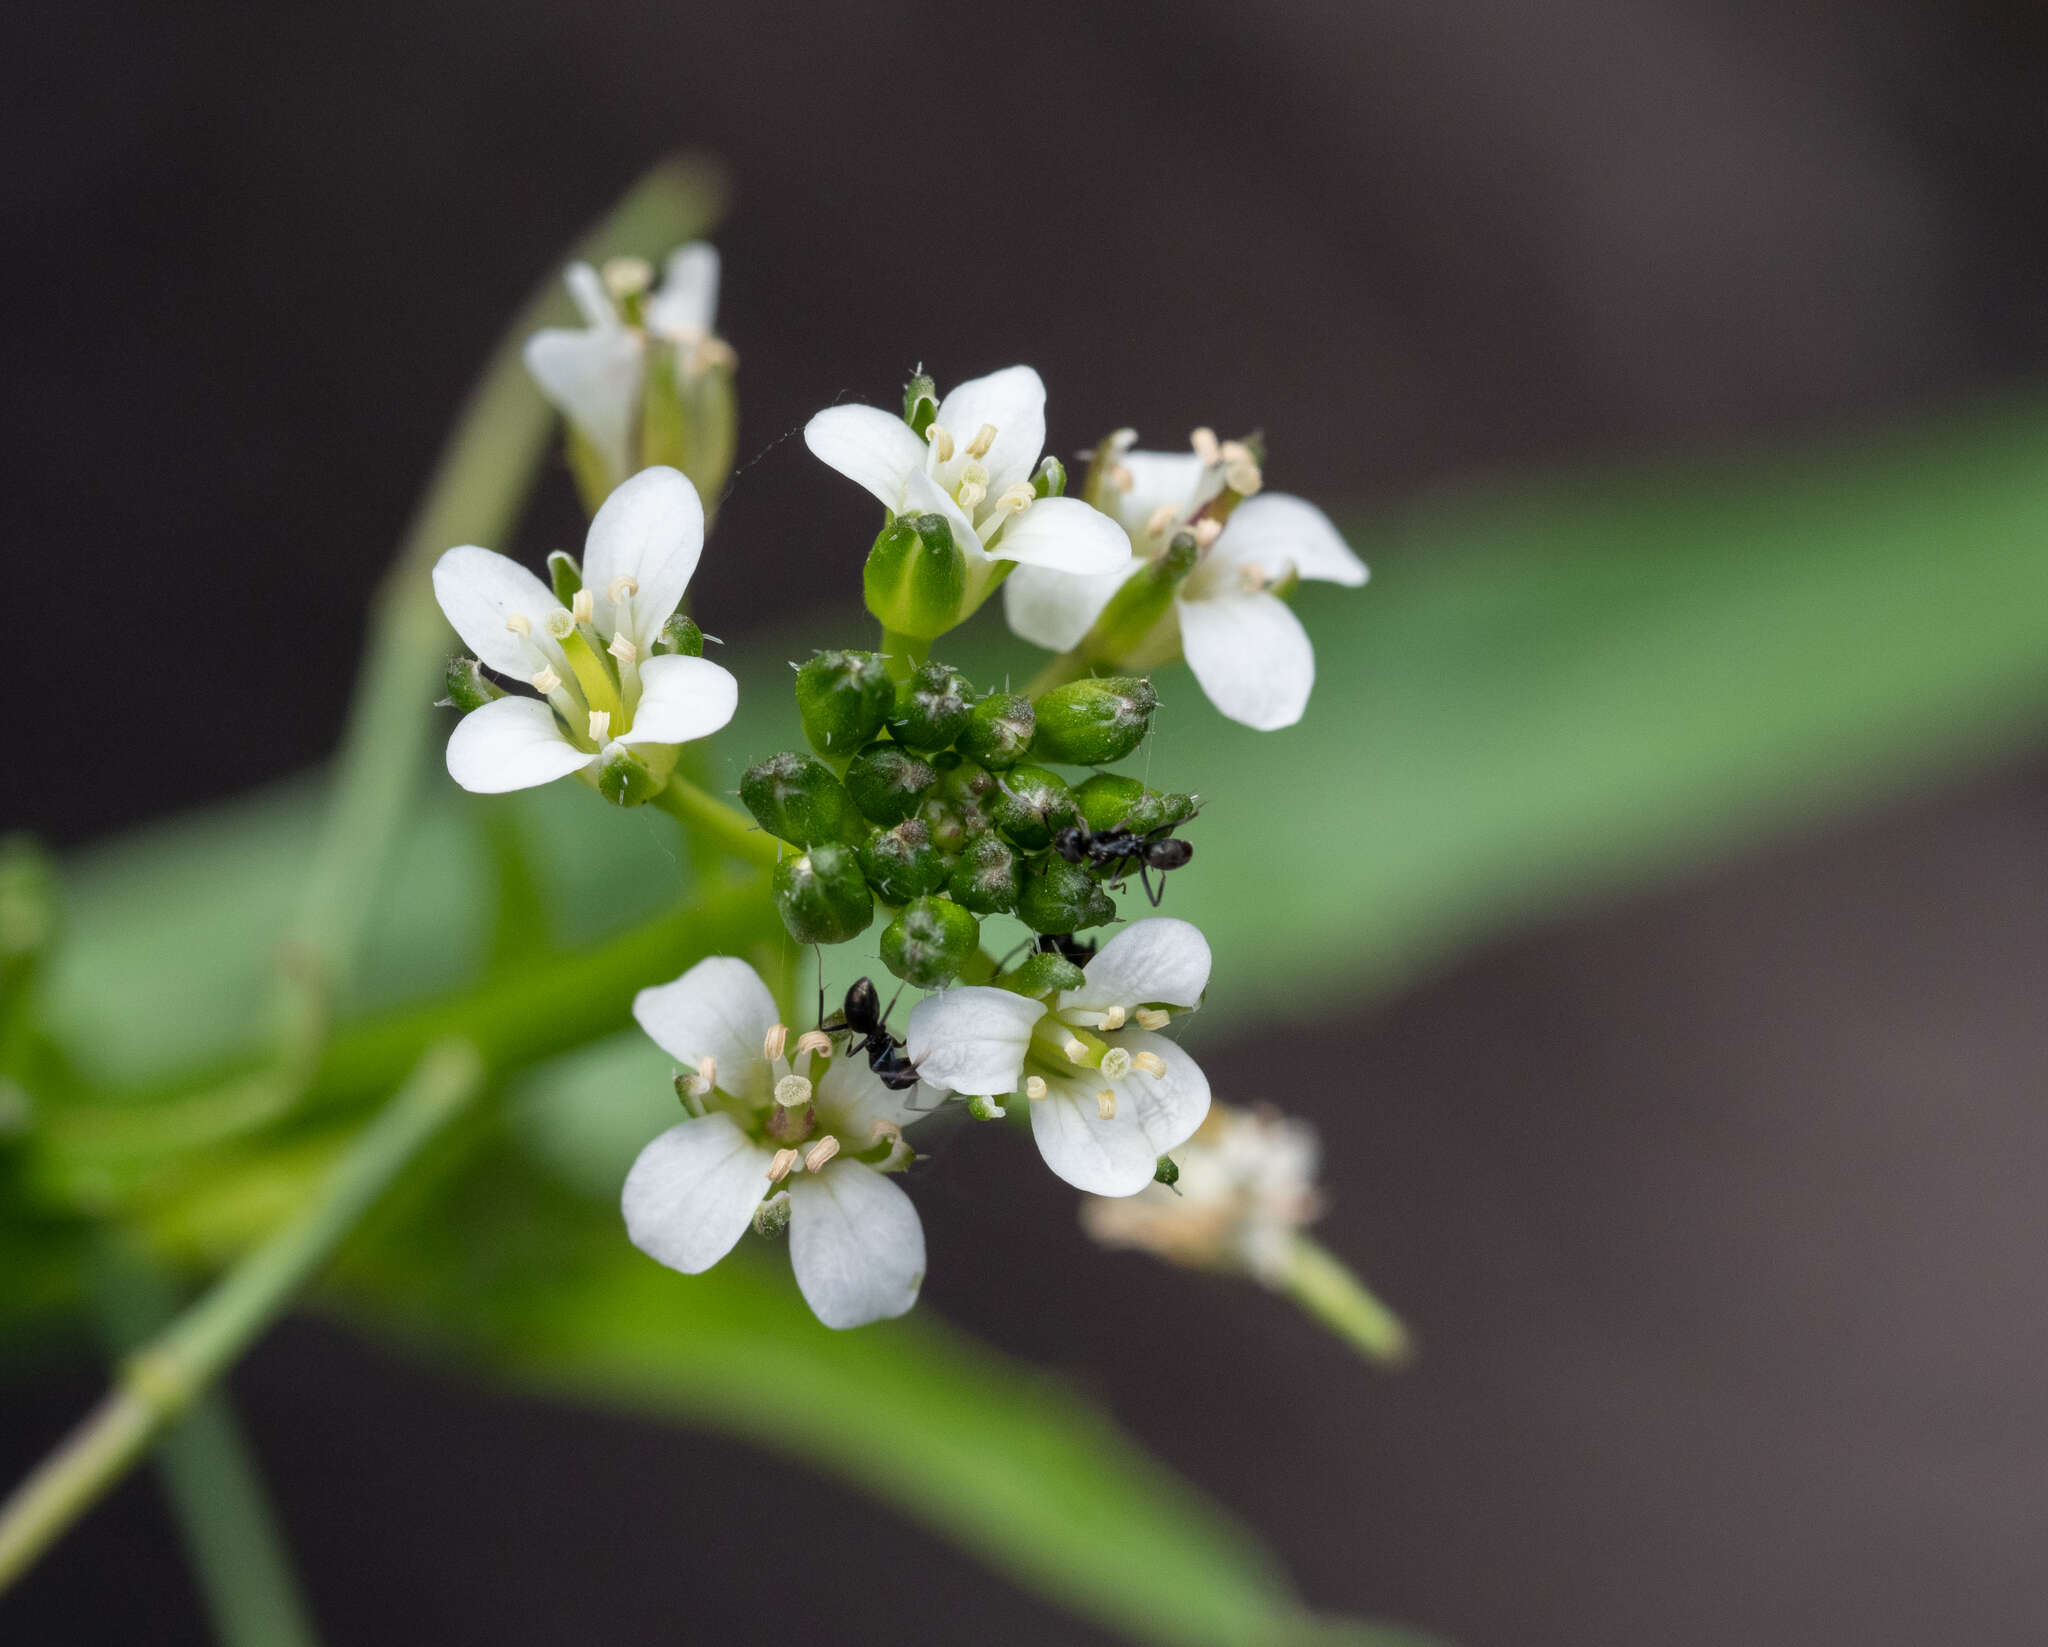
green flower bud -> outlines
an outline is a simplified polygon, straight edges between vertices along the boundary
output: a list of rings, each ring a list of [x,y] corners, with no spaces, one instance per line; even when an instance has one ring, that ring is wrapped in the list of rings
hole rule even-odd
[[[959,905],[937,897],[923,897],[906,906],[884,930],[880,943],[881,958],[892,973],[915,988],[936,989],[951,981],[979,947],[979,924],[974,915]]]
[[[947,891],[957,904],[979,915],[1006,913],[1015,907],[1022,883],[1022,864],[1016,852],[992,831],[972,840],[953,867],[947,881]]]
[[[760,1202],[752,1214],[752,1224],[756,1233],[766,1239],[775,1239],[786,1235],[791,1222],[792,1212],[792,1199],[788,1190],[782,1190]]]
[[[914,433],[923,438],[936,416],[939,403],[935,380],[921,370],[905,384],[903,404],[903,417]]]
[[[477,660],[464,654],[449,659],[444,678],[446,696],[441,702],[467,713],[506,694],[484,674]]]
[[[996,778],[982,765],[950,751],[933,756],[932,764],[939,773],[937,795],[960,808],[973,807],[984,809],[997,784]]]
[[[932,842],[929,830],[921,820],[911,817],[890,828],[873,830],[858,850],[861,868],[875,895],[886,904],[901,905],[938,890],[946,882],[947,863]]]
[[[1082,865],[1071,864],[1056,856],[1050,856],[1034,865],[1026,877],[1015,913],[1030,929],[1041,934],[1070,933],[1107,922],[1116,916],[1114,902]]]
[[[1035,714],[1030,700],[1019,694],[997,692],[974,704],[967,727],[956,740],[959,750],[992,770],[1004,770],[1014,765],[1028,753],[1035,729]]]
[[[627,747],[616,747],[603,761],[598,778],[598,791],[605,799],[619,806],[638,806],[652,799],[663,787],[667,774],[658,780],[638,755]]]
[[[666,621],[653,649],[656,654],[676,654],[694,657],[703,656],[705,639],[700,627],[686,614],[677,611]]]
[[[774,902],[788,932],[797,943],[826,944],[848,941],[865,931],[873,916],[873,900],[854,851],[847,847],[822,844],[781,861],[775,868],[772,883]]]
[[[1035,704],[1037,726],[1033,750],[1043,760],[1075,765],[1104,765],[1126,757],[1143,741],[1158,699],[1148,680],[1137,677],[1103,677],[1079,680],[1046,693]]]
[[[796,672],[795,695],[805,733],[813,748],[822,754],[844,755],[871,741],[881,729],[894,700],[894,685],[878,656],[872,652],[828,651],[817,654]]]
[[[583,588],[583,580],[578,560],[567,551],[556,550],[547,554],[546,563],[553,592],[557,600],[564,606],[571,605],[575,594]]]
[[[928,831],[934,847],[949,860],[961,853],[971,841],[988,831],[990,824],[987,814],[976,804],[961,804],[934,793],[923,802],[917,816]]]
[[[861,751],[848,767],[845,784],[860,812],[873,823],[884,826],[894,825],[915,813],[926,791],[936,783],[938,775],[933,766],[895,742],[876,742]]]
[[[1130,805],[1123,820],[1124,826],[1139,833],[1146,833],[1180,823],[1193,816],[1199,805],[1197,797],[1177,793],[1165,794],[1148,789]]]
[[[1068,478],[1063,463],[1055,456],[1047,454],[1041,461],[1033,476],[1032,483],[1035,495],[1039,498],[1063,496]]]
[[[1008,1114],[1007,1109],[995,1098],[983,1095],[973,1095],[966,1100],[965,1107],[971,1118],[977,1121],[986,1121],[1002,1119]]]
[[[1169,1156],[1162,1156],[1157,1159],[1153,1181],[1162,1185],[1170,1187],[1176,1184],[1180,1175],[1178,1165]]]
[[[1080,821],[1081,813],[1072,790],[1059,776],[1041,766],[1017,766],[1005,774],[989,806],[993,822],[1010,841],[1030,852],[1049,846],[1056,831]]]
[[[953,627],[962,618],[966,587],[966,563],[945,517],[935,514],[897,516],[883,529],[871,548],[863,574],[866,605],[887,631],[929,641]]]
[[[823,761],[800,753],[786,751],[749,767],[742,777],[739,798],[763,828],[780,839],[800,846],[856,841],[865,829],[850,793]]]
[[[965,731],[971,719],[975,693],[970,682],[947,664],[925,663],[897,688],[887,724],[892,735],[900,742],[918,750],[935,751],[948,747]]]
[[[1122,826],[1132,807],[1149,792],[1139,780],[1116,774],[1095,773],[1074,789],[1074,794],[1084,820],[1092,832],[1104,832]]]
[[[1057,992],[1080,988],[1085,981],[1083,970],[1057,953],[1033,951],[1019,966],[995,980],[996,986],[1026,996],[1043,999]]]

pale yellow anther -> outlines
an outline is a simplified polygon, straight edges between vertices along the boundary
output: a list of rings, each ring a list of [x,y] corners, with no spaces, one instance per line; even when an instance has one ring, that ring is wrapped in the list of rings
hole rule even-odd
[[[788,1176],[798,1162],[799,1152],[791,1147],[776,1150],[767,1173],[768,1182],[778,1183]]]
[[[805,1169],[815,1174],[839,1152],[841,1147],[837,1136],[827,1135],[815,1143],[804,1157]]]
[[[591,741],[601,744],[608,742],[610,738],[611,715],[609,711],[590,711],[588,715],[588,735]]]
[[[1199,548],[1205,550],[1213,544],[1223,531],[1223,523],[1213,518],[1205,517],[1193,524],[1191,529]]]
[[[601,273],[605,289],[617,301],[645,293],[653,284],[654,274],[652,266],[646,259],[634,256],[619,256],[608,260],[603,266]]]
[[[721,367],[729,370],[735,368],[737,363],[736,351],[725,341],[716,337],[702,336],[690,347],[684,369],[692,374],[714,367]]]
[[[505,618],[505,628],[511,633],[524,637],[531,633],[531,621],[525,614],[514,613]]]
[[[949,462],[955,454],[955,443],[952,434],[940,424],[933,422],[926,431],[926,438],[931,445],[936,459],[942,463]]]
[[[1071,1037],[1066,1040],[1061,1049],[1070,1062],[1077,1064],[1086,1064],[1089,1049],[1077,1039]]]
[[[638,594],[638,583],[631,575],[621,574],[613,579],[608,589],[608,598],[615,604]]]
[[[773,1090],[774,1103],[785,1108],[798,1108],[810,1103],[813,1091],[812,1083],[803,1076],[792,1074],[779,1079]]]
[[[1213,429],[1203,426],[1194,430],[1190,438],[1191,446],[1202,463],[1206,466],[1216,465],[1220,458],[1219,444]]]
[[[550,667],[545,666],[530,678],[532,686],[543,695],[551,694],[561,686],[561,677]]]
[[[1263,567],[1258,562],[1245,562],[1238,568],[1237,577],[1241,588],[1247,593],[1255,593],[1264,589],[1268,581]]]
[[[963,513],[972,516],[986,498],[986,487],[979,482],[969,481],[961,485],[957,494],[956,500]]]
[[[796,1043],[793,1056],[800,1056],[806,1053],[831,1054],[833,1049],[830,1036],[820,1030],[815,1029],[805,1032],[799,1037]]]
[[[1262,490],[1263,480],[1261,468],[1248,457],[1241,461],[1227,463],[1224,470],[1226,483],[1230,489],[1243,497],[1249,497]]]
[[[993,424],[983,423],[967,446],[968,456],[977,459],[985,457],[991,448],[997,434],[996,428]]]
[[[579,624],[592,622],[594,617],[594,597],[588,587],[577,591],[572,598],[570,610],[573,620]]]
[[[1157,1031],[1167,1027],[1172,1016],[1168,1011],[1152,1008],[1139,1008],[1136,1014],[1136,1021],[1141,1028],[1150,1031]]]
[[[1112,466],[1107,475],[1108,484],[1117,491],[1126,494],[1133,490],[1135,483],[1134,475],[1126,465],[1120,463]]]
[[[615,632],[607,651],[624,665],[636,662],[638,654],[637,646],[623,631]]]
[[[1117,1110],[1116,1092],[1109,1088],[1103,1088],[1096,1095],[1096,1100],[1099,1118],[1106,1121],[1114,1118]]]
[[[700,1097],[708,1094],[716,1087],[717,1063],[715,1057],[707,1055],[698,1060],[697,1071],[688,1081],[687,1088],[691,1095]]]
[[[1218,449],[1221,460],[1226,464],[1256,464],[1256,460],[1248,447],[1240,441],[1230,440],[1221,443]]]
[[[1119,1079],[1128,1074],[1132,1065],[1132,1054],[1124,1047],[1111,1047],[1104,1053],[1100,1067],[1101,1073],[1112,1080]]]
[[[886,1118],[876,1118],[872,1123],[870,1136],[873,1143],[886,1139],[893,1142],[900,1141],[902,1137],[902,1127],[894,1121]]]
[[[1047,1096],[1047,1085],[1043,1079],[1035,1075],[1027,1078],[1024,1087],[1026,1098],[1031,1101],[1041,1101]]]
[[[1127,1011],[1122,1005],[1113,1005],[1103,1010],[1101,1028],[1107,1031],[1123,1028],[1127,1020]]]
[[[1164,1061],[1155,1053],[1143,1050],[1132,1058],[1132,1066],[1155,1079],[1163,1077],[1166,1069]]]
[[[1003,513],[1021,513],[1036,501],[1036,493],[1029,482],[1018,482],[1006,489],[997,499],[995,507]]]
[[[785,1025],[777,1023],[768,1030],[764,1038],[763,1049],[763,1057],[770,1062],[783,1058],[788,1038],[788,1031]]]
[[[1148,518],[1146,525],[1146,534],[1155,536],[1164,534],[1173,524],[1176,512],[1174,506],[1167,504],[1156,508]]]

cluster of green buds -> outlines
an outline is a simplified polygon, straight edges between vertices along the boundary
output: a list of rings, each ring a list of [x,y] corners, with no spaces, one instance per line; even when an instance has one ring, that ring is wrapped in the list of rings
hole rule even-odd
[[[1151,790],[1136,779],[1102,771],[1140,747],[1158,701],[1148,680],[1134,677],[1088,678],[1030,697],[1007,691],[981,691],[951,665],[928,661],[898,680],[876,652],[820,652],[797,670],[796,699],[811,753],[787,751],[755,764],[743,776],[739,797],[763,829],[794,848],[774,871],[774,898],[786,929],[801,944],[836,944],[861,936],[880,909],[889,915],[879,948],[888,970],[916,988],[934,989],[981,972],[980,921],[1010,914],[1036,934],[1066,936],[1116,919],[1115,888],[1133,869],[1135,853],[1088,850],[1106,835],[1113,845],[1160,834],[1194,816],[1196,798]],[[1095,769],[1072,780],[1054,768]]]

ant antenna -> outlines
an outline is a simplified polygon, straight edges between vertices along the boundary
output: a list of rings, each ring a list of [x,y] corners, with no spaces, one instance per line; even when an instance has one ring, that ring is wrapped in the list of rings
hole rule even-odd
[[[882,1026],[886,1032],[887,1020],[892,1014],[901,994],[903,984],[900,980],[896,990],[891,997],[889,1003],[882,1013]]]
[[[821,1028],[825,1020],[824,1003],[824,978],[822,956],[822,945],[812,945],[817,968],[817,1023]]]

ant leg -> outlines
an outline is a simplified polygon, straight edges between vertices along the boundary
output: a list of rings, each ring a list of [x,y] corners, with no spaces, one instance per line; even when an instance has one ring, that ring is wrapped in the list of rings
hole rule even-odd
[[[817,1025],[821,1027],[825,1022],[824,1003],[824,977],[821,945],[813,945],[817,971]]]
[[[1141,863],[1139,871],[1142,885],[1153,909],[1159,908],[1163,900],[1164,886],[1163,872],[1161,882],[1156,889],[1150,881],[1148,867]]]

